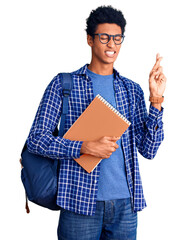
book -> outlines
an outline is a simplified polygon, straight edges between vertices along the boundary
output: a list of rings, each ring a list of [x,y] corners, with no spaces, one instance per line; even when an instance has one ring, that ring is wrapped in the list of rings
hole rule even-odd
[[[63,136],[65,138],[74,141],[95,141],[105,136],[110,136],[121,137],[123,133],[127,130],[131,123],[117,110],[108,102],[100,95],[98,94],[92,101],[89,105],[79,117]],[[83,154],[77,159],[73,159],[89,173],[95,169],[95,167],[99,164],[102,159],[88,154]]]

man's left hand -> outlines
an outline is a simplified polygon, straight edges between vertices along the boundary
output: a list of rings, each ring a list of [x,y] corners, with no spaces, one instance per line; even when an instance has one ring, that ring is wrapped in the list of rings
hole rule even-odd
[[[160,67],[160,63],[162,59],[158,53],[156,56],[156,62],[149,75],[149,84],[150,96],[153,97],[162,97],[165,90],[166,84],[167,79],[166,78],[164,74],[163,73],[163,69],[161,65]]]

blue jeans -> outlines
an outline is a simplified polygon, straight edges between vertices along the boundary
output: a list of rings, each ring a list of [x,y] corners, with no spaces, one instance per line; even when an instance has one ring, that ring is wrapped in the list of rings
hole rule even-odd
[[[88,216],[79,214],[63,209],[61,209],[58,228],[58,240],[136,240],[137,222],[137,213],[132,213],[131,201],[130,197],[125,199],[112,200],[104,201],[97,201],[96,206],[96,212],[94,216]]]

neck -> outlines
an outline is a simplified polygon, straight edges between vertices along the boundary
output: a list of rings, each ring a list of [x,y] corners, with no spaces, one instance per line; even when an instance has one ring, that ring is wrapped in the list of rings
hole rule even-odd
[[[113,74],[113,64],[103,64],[105,63],[101,64],[100,63],[98,64],[94,64],[92,60],[91,62],[88,66],[88,69],[97,74],[102,75],[109,75]]]

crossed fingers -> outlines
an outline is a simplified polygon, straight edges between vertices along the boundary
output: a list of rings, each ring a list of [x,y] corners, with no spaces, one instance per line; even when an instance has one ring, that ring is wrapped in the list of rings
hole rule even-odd
[[[149,76],[151,80],[152,79],[153,79],[161,81],[166,80],[166,78],[164,74],[163,73],[163,68],[164,67],[160,66],[160,63],[163,58],[159,56],[161,55],[157,54],[156,57],[156,62],[153,67],[151,71]]]

